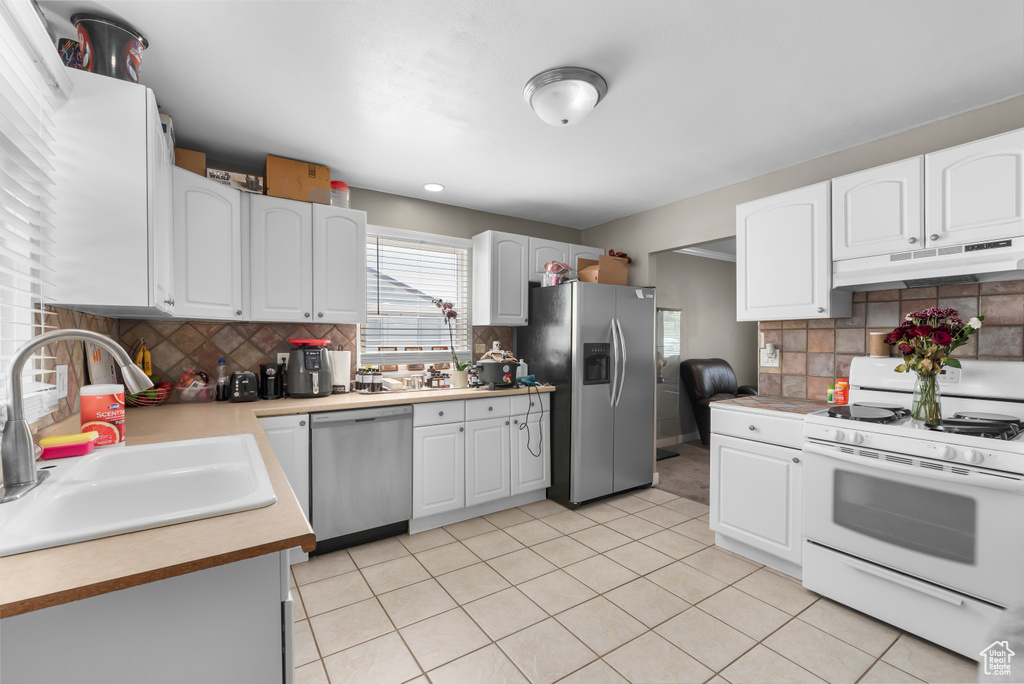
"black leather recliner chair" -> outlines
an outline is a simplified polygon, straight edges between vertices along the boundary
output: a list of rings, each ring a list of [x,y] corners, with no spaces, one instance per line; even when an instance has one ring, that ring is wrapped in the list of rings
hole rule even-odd
[[[757,389],[747,385],[739,386],[735,373],[728,362],[719,358],[709,359],[689,359],[680,363],[680,379],[685,388],[691,404],[701,441],[705,445],[710,444],[711,424],[710,403],[742,396],[757,395]],[[680,420],[683,424],[684,403],[680,402]]]

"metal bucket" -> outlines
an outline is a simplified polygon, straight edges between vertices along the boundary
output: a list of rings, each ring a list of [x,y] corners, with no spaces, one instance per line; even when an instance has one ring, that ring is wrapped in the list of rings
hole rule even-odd
[[[72,16],[71,21],[77,28],[78,33],[80,69],[136,83],[139,81],[142,53],[148,46],[148,41],[137,31],[129,26],[98,15],[80,13]]]

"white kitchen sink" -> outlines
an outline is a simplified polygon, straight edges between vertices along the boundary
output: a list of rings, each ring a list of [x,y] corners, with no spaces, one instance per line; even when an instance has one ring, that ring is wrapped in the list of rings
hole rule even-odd
[[[275,503],[276,497],[254,437],[247,434],[146,445],[99,449],[83,457],[47,462],[51,476],[22,499],[0,505],[0,556],[4,556],[258,508]]]

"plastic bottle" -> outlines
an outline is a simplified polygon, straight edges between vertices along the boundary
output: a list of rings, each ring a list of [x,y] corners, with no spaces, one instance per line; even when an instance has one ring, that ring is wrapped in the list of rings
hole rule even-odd
[[[528,365],[525,359],[520,359],[516,374],[516,378],[517,380],[528,375]]]
[[[330,202],[331,205],[345,208],[350,208],[350,188],[346,183],[339,181],[331,181]]]
[[[847,378],[838,378],[836,382],[834,396],[836,404],[844,405],[848,403],[849,393],[849,386]]]
[[[227,368],[225,359],[220,359],[216,368],[216,401],[227,401],[229,397],[229,384],[230,374]]]
[[[827,403],[835,403],[835,395],[834,397],[835,387],[833,386],[828,386],[826,392],[826,399]]]

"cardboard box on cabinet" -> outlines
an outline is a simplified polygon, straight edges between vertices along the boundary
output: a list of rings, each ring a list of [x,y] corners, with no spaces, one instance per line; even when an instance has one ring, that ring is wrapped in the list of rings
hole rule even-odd
[[[264,178],[257,175],[212,168],[208,168],[206,174],[207,178],[241,191],[259,194],[264,194]]]
[[[179,167],[201,176],[207,176],[206,159],[206,154],[204,153],[179,147],[175,147],[175,166]]]
[[[301,201],[330,204],[330,169],[325,166],[268,155],[266,159],[266,194],[270,196]]]
[[[598,283],[616,285],[627,285],[629,264],[626,258],[601,255],[597,261],[583,258],[578,258],[578,279],[582,282]]]

